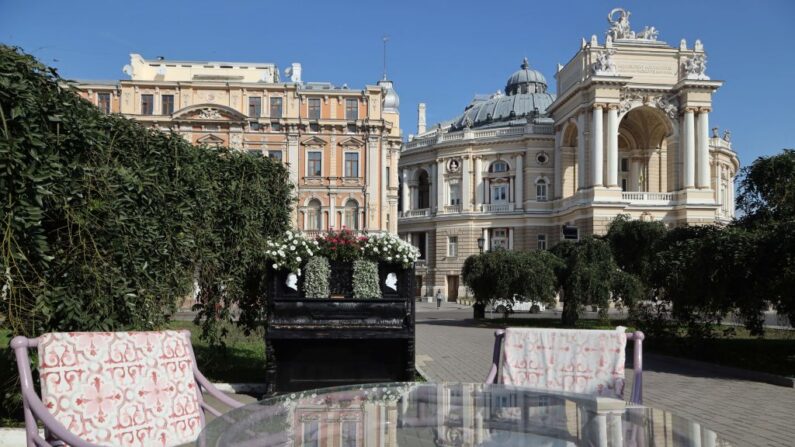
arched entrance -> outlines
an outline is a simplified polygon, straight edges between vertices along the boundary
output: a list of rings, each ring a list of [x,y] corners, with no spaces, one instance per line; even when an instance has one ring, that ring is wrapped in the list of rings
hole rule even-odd
[[[678,146],[674,124],[664,112],[659,109],[648,106],[640,106],[629,111],[621,117],[619,125],[618,146],[618,182],[624,192],[667,192],[674,191],[678,182],[676,165],[678,161],[677,152]]]

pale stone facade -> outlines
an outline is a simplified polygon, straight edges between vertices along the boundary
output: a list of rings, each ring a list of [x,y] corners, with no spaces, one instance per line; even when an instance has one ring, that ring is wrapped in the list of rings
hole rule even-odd
[[[693,224],[727,223],[734,217],[734,179],[740,164],[726,131],[722,137],[709,123],[713,93],[723,84],[706,76],[705,52],[699,40],[689,49],[684,39],[677,48],[656,40],[657,30],[652,28],[636,33],[629,28],[628,14],[618,9],[621,17],[613,22],[604,42],[594,36],[556,73],[557,95],[548,94],[545,77],[525,64],[509,79],[505,92],[473,100],[461,116],[425,130],[425,105],[420,105],[419,134],[403,146],[401,161],[401,202],[400,235],[419,247],[424,254],[417,270],[418,295],[430,297],[440,289],[450,301],[470,299],[459,277],[465,258],[479,252],[478,239],[483,239],[484,251],[497,246],[520,250],[547,248],[565,238],[576,239],[585,235],[605,233],[610,222],[621,213],[636,219],[659,220],[670,226]]]
[[[385,79],[357,90],[325,83],[301,81],[301,64],[294,64],[287,70],[288,80],[281,81],[277,65],[260,63],[179,61],[162,59],[148,60],[134,53],[124,70],[131,78],[117,82],[78,82],[77,86],[82,96],[108,113],[118,113],[152,127],[175,130],[194,144],[227,146],[257,155],[278,158],[288,165],[291,178],[297,185],[297,203],[293,214],[295,227],[310,232],[345,227],[357,230],[397,232],[398,177],[397,170],[400,153],[399,100],[390,80]]]

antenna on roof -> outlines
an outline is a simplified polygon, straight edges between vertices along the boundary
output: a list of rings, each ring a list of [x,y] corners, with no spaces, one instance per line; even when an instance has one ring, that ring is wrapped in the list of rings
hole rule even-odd
[[[383,44],[383,80],[387,80],[387,43],[389,39],[389,38],[386,34],[382,36]]]

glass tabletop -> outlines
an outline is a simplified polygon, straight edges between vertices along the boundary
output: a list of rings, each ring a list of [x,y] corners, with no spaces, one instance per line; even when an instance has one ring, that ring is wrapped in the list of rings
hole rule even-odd
[[[697,423],[661,410],[628,404],[618,400],[500,385],[464,383],[387,383],[328,388],[283,395],[263,400],[229,412],[208,424],[199,439],[200,444],[208,446],[384,447],[393,446],[600,446],[729,446],[717,434]]]

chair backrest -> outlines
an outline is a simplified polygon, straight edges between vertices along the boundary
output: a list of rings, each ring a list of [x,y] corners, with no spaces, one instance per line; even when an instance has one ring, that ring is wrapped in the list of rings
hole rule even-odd
[[[492,367],[486,383],[503,383],[557,391],[564,391],[618,398],[623,398],[624,392],[625,347],[627,340],[634,340],[634,378],[631,402],[642,404],[642,332],[625,333],[624,328],[620,327],[613,331],[522,328],[510,328],[496,332]]]
[[[42,401],[56,420],[84,440],[95,444],[142,446],[174,446],[195,441],[203,427],[200,390],[194,377],[194,359],[190,341],[185,332],[173,331],[127,332],[101,333],[95,332],[51,333],[40,336],[38,346]]]

